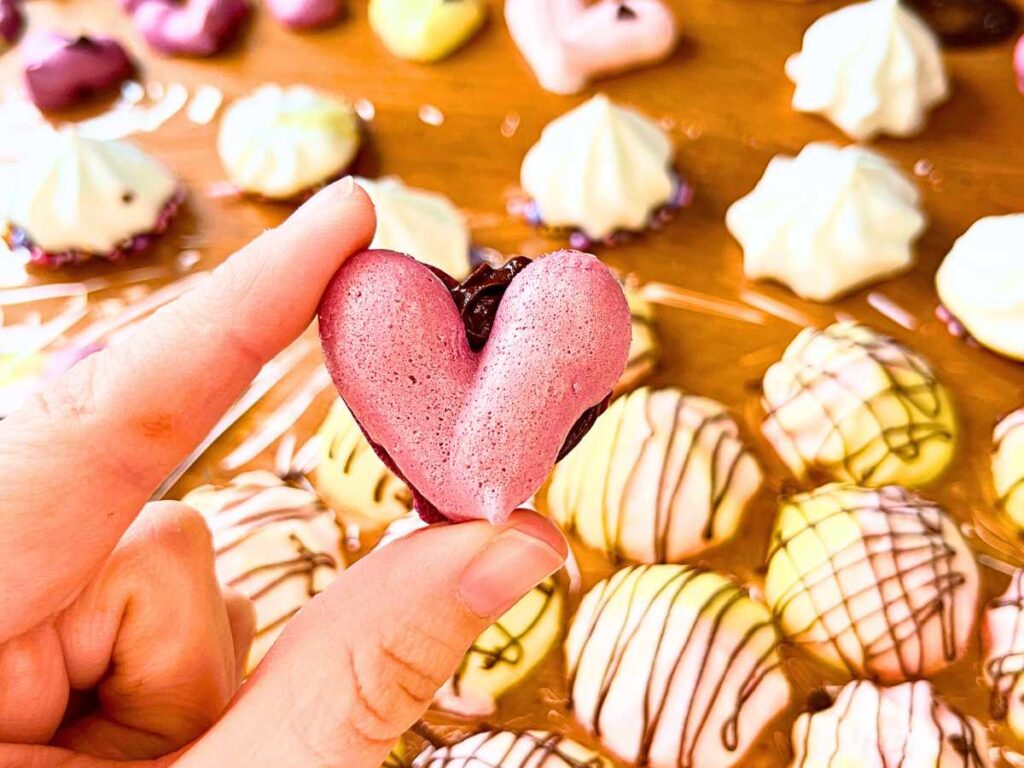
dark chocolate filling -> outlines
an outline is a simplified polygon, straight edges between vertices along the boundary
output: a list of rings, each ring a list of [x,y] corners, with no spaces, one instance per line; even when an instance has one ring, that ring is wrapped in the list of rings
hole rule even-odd
[[[517,275],[531,263],[531,258],[517,257],[496,269],[485,263],[480,265],[461,283],[436,267],[428,266],[447,288],[462,318],[470,348],[475,352],[482,350],[490,336],[499,305],[507,289]],[[374,451],[390,470],[409,486],[413,496],[414,509],[426,523],[444,522],[449,519],[417,490],[404,476],[384,448],[374,441],[364,430],[364,434]],[[607,408],[612,396],[610,392],[605,398],[582,414],[569,431],[555,461],[560,461],[574,448],[593,426],[597,419]]]

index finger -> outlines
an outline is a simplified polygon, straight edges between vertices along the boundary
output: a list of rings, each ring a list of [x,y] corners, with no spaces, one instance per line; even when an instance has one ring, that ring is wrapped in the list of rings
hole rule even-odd
[[[347,258],[370,243],[376,222],[371,202],[350,177],[321,190],[278,228],[267,232],[216,268],[211,278],[144,322],[128,341],[84,360],[0,425],[0,619],[0,644],[65,606],[98,568],[165,476],[206,436],[226,409],[232,405],[259,369],[308,327],[329,279]]]

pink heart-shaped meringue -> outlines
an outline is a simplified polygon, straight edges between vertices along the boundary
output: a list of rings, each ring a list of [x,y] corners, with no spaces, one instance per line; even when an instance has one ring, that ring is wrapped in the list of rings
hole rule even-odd
[[[592,79],[663,59],[674,49],[678,39],[675,17],[662,0],[600,0],[592,4],[585,0],[506,0],[505,15],[509,32],[544,88],[554,93],[569,94],[582,91]]]
[[[625,368],[630,340],[629,309],[615,275],[591,255],[562,250],[529,265],[512,280],[500,302],[489,339],[479,353],[470,349],[462,319],[448,290],[431,269],[408,256],[389,251],[366,251],[348,260],[332,280],[319,310],[320,333],[327,364],[338,390],[372,442],[377,444],[410,485],[447,518],[454,521],[483,518],[497,524],[536,492],[554,464],[570,430],[583,413],[606,397]]]

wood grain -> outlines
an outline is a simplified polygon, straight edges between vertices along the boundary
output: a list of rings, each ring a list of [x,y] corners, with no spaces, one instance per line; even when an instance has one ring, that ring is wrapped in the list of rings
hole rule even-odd
[[[609,264],[637,275],[739,302],[749,289],[784,303],[822,325],[844,312],[898,337],[930,358],[959,403],[963,437],[955,467],[928,492],[963,522],[994,527],[1002,537],[1003,558],[1024,562],[1021,543],[993,511],[989,463],[990,435],[996,419],[1024,401],[1024,367],[954,340],[934,318],[933,272],[955,238],[979,217],[1024,210],[1024,99],[1014,90],[1010,45],[947,55],[954,91],[951,102],[934,112],[925,133],[911,140],[879,140],[875,146],[917,177],[932,224],[919,247],[919,263],[909,274],[876,287],[911,312],[922,323],[915,333],[902,329],[867,305],[867,290],[829,306],[805,303],[778,286],[747,283],[742,274],[741,252],[722,224],[727,205],[751,189],[775,153],[795,153],[809,140],[847,141],[830,123],[789,109],[792,87],[783,74],[784,59],[799,48],[802,32],[813,19],[841,3],[777,3],[761,0],[673,0],[686,38],[675,55],[660,66],[600,83],[600,90],[663,121],[678,142],[678,168],[695,185],[696,201],[663,230],[601,255]],[[286,32],[261,11],[230,53],[210,61],[163,60],[147,51],[113,0],[34,0],[28,6],[31,26],[113,33],[125,39],[142,62],[145,81],[218,86],[230,100],[264,81],[311,84],[375,104],[369,144],[356,169],[363,175],[398,174],[409,183],[445,192],[470,214],[476,243],[508,253],[540,254],[559,245],[506,214],[505,201],[516,189],[520,159],[547,122],[587,97],[558,97],[541,91],[515,49],[501,21],[499,2],[482,34],[450,60],[431,67],[393,59],[368,29],[364,2],[351,3],[346,20],[331,30],[302,35]],[[738,541],[702,559],[755,584],[758,580],[776,495],[789,479],[759,434],[758,378],[799,329],[781,319],[753,325],[665,307],[657,313],[666,356],[654,380],[721,400],[738,412],[772,477]],[[223,178],[213,149],[216,125],[196,126],[179,113],[158,131],[135,139],[174,169],[191,189],[186,210],[147,263],[171,259],[183,248],[199,248],[203,266],[212,266],[290,211],[287,206],[208,196],[206,189]],[[493,722],[518,726],[573,728],[560,704],[563,691],[560,656],[555,652],[543,671],[506,702]],[[976,645],[966,659],[935,679],[951,703],[981,718],[987,714]],[[258,413],[219,443],[176,489],[179,493],[205,479],[224,479],[215,463],[260,421]],[[781,722],[777,732],[767,735],[750,766],[786,764],[788,722]],[[790,666],[802,694],[822,681],[820,670],[794,653]],[[612,571],[611,566],[592,553],[580,552],[588,584]],[[13,87],[19,77],[16,51],[0,56],[0,86]],[[307,435],[325,412],[326,395],[296,426]],[[419,120],[420,107],[430,104],[445,116],[440,127]],[[1006,579],[986,569],[986,597],[1003,588]],[[501,135],[505,121],[519,124],[512,136]],[[268,397],[270,407],[287,394]]]

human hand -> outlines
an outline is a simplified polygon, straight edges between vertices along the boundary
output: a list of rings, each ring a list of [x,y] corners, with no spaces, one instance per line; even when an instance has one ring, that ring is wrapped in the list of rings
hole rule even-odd
[[[349,178],[322,190],[280,227],[266,233],[217,268],[211,278],[145,322],[129,341],[89,357],[0,425],[0,768],[96,768],[134,761],[149,766],[280,768],[377,768],[399,736],[417,720],[477,635],[536,584],[563,565],[567,549],[560,532],[535,513],[519,510],[501,530],[482,522],[434,526],[380,549],[346,570],[292,621],[269,655],[236,695],[253,629],[253,611],[244,598],[217,586],[208,531],[199,515],[178,502],[146,503],[163,478],[201,441],[262,366],[308,327],[327,282],[345,259],[370,243],[376,222],[370,200]]]

